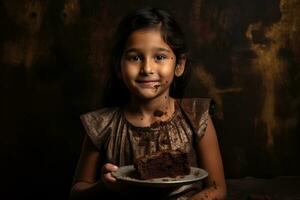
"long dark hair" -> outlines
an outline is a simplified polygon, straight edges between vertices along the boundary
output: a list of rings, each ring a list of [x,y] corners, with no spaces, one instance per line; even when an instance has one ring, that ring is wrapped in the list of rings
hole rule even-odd
[[[177,23],[170,14],[165,11],[155,8],[149,7],[145,7],[132,12],[123,18],[116,31],[115,42],[112,49],[106,84],[103,93],[103,107],[121,106],[125,105],[129,101],[130,93],[128,89],[121,79],[117,77],[117,71],[120,67],[121,58],[128,38],[134,31],[147,28],[155,28],[159,26],[162,37],[164,40],[170,47],[173,51],[176,57],[176,62],[184,56],[187,58],[184,75],[177,77],[175,76],[170,88],[170,96],[177,98],[181,98],[187,81],[190,75],[190,69],[188,55],[188,50],[183,32]]]

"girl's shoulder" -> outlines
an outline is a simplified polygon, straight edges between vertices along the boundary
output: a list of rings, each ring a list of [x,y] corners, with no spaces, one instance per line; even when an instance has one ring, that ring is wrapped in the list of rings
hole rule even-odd
[[[188,98],[176,99],[176,100],[183,109],[188,112],[194,111],[205,111],[209,110],[211,105],[212,99],[207,97],[201,97],[197,98]],[[199,112],[201,113],[203,112]]]
[[[85,121],[89,121],[93,122],[94,121],[98,121],[102,119],[109,119],[113,117],[119,112],[120,108],[116,107],[112,107],[110,108],[104,108],[93,111],[88,112],[80,116],[81,120]]]
[[[109,127],[112,127],[117,123],[120,116],[121,109],[117,107],[113,107],[111,108],[104,108],[97,110],[89,112],[80,116],[81,121],[85,129],[87,134],[95,145],[98,147],[103,141],[105,137],[106,139],[108,132],[109,134]]]
[[[180,106],[181,110],[191,125],[194,131],[199,138],[201,138],[205,132],[207,126],[207,122],[209,117],[209,113],[211,106],[211,102],[212,102],[211,98],[181,98],[183,99],[178,99],[176,100]]]

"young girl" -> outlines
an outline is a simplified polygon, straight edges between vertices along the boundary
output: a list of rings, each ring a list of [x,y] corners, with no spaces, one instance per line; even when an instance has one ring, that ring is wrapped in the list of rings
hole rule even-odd
[[[187,50],[182,31],[172,17],[164,11],[148,7],[134,11],[122,20],[117,31],[116,43],[114,49],[110,66],[111,72],[106,90],[105,108],[80,116],[88,134],[85,138],[71,193],[71,199],[100,199],[104,197],[111,199],[164,199],[224,199],[226,195],[226,186],[224,178],[223,168],[215,130],[209,114],[209,108],[210,100],[205,98],[183,99],[173,99],[181,95],[180,90],[188,72]],[[191,165],[205,169],[209,174],[203,189],[199,183],[168,189],[153,189],[145,187],[139,187],[135,188],[120,184],[111,174],[121,166],[132,165],[135,158],[154,152],[168,149],[183,149],[188,152]]]

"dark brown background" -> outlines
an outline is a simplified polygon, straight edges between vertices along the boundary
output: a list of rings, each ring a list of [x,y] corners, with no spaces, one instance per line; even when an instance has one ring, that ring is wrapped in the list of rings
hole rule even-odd
[[[101,88],[105,86],[102,80],[113,31],[119,19],[129,11],[142,5],[151,5],[166,9],[173,13],[185,31],[189,42],[194,70],[194,75],[189,85],[188,96],[209,96],[214,98],[217,110],[214,119],[223,155],[226,178],[238,178],[247,176],[268,177],[291,175],[299,175],[300,125],[300,72],[299,68],[300,60],[300,0],[203,0],[173,1],[150,0],[146,1],[70,0],[60,1],[30,0],[1,0],[0,5],[0,67],[1,145],[1,181],[3,193],[12,197],[20,197],[27,198],[42,195],[48,196],[40,199],[67,199],[73,175],[80,150],[84,132],[79,120],[79,115],[99,107]]]

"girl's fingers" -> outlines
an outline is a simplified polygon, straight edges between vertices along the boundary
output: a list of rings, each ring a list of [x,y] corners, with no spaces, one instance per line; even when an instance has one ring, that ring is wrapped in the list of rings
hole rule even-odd
[[[106,182],[115,182],[116,180],[117,179],[113,177],[111,173],[106,173],[104,174],[103,175],[103,176]]]
[[[116,171],[118,170],[118,167],[117,166],[110,163],[106,163],[102,168],[102,172],[103,174],[106,173]]]
[[[106,163],[102,168],[102,175],[105,182],[115,182],[116,180],[117,179],[113,177],[111,173],[112,172],[117,171],[118,169],[118,167],[117,166],[110,163]]]

